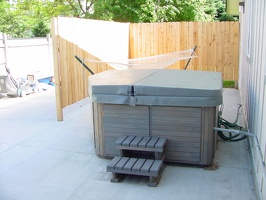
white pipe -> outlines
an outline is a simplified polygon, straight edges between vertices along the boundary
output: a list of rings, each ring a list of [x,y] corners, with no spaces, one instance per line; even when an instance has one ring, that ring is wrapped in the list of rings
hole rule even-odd
[[[248,132],[237,130],[233,129],[229,129],[221,128],[214,127],[214,130],[221,131],[229,132],[239,134],[246,135],[247,136],[256,138],[256,135],[253,134]]]

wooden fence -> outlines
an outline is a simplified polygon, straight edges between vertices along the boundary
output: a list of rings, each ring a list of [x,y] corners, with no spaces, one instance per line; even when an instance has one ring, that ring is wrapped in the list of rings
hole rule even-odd
[[[223,80],[231,80],[238,81],[238,70],[239,54],[238,50],[239,46],[239,22],[177,22],[175,23],[152,23],[130,24],[130,58],[136,58],[183,50],[190,49],[196,45],[197,45],[196,53],[199,57],[196,59],[192,59],[188,69],[192,70],[215,71],[223,72]],[[173,69],[184,69],[187,60],[177,62],[177,63],[169,67]]]
[[[121,61],[128,59],[128,48],[129,23],[121,23],[83,19],[59,17],[52,19],[52,37],[53,41],[55,74],[57,118],[59,121],[63,120],[63,114],[62,109],[67,106],[72,104],[88,96],[88,76],[91,75],[74,57],[96,59],[114,61]],[[112,68],[110,66],[90,63],[85,60],[84,63],[89,66],[94,73],[98,73]]]
[[[222,72],[224,80],[238,80],[239,36],[239,26],[238,22],[213,22],[209,23],[197,22],[152,23],[145,23],[135,24],[111,22],[60,17],[52,20],[53,39],[56,89],[57,109],[57,120],[63,120],[62,109],[71,104],[88,96],[88,76],[91,74],[81,66],[81,64],[73,57],[76,55],[82,58],[89,58],[119,62],[123,62],[129,58],[137,58],[190,49],[196,45],[198,46],[196,52],[198,58],[192,60],[187,69],[192,70],[217,71]],[[95,73],[97,73],[113,68],[107,65],[94,64],[85,62]],[[168,67],[174,69],[183,69],[187,61],[181,61]]]

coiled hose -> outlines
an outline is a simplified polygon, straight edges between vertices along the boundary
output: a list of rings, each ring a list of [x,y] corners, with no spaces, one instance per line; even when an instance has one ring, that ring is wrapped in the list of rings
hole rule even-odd
[[[246,129],[242,127],[237,124],[239,113],[239,111],[242,105],[240,104],[237,111],[237,115],[236,120],[232,123],[228,121],[223,118],[222,117],[223,105],[222,105],[218,115],[218,126],[219,128],[230,129],[238,130],[242,132],[244,131],[245,133]],[[235,142],[243,140],[247,138],[247,136],[242,134],[230,132],[224,133],[223,131],[219,130],[217,132],[220,138],[225,141],[230,141]]]

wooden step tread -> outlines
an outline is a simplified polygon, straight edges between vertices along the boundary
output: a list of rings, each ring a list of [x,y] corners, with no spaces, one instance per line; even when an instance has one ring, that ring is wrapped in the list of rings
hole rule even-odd
[[[163,152],[167,141],[166,138],[151,137],[141,136],[124,136],[119,138],[118,138],[115,143],[116,148],[120,149],[133,150],[145,151],[158,152]]]
[[[160,173],[160,171],[163,166],[163,161],[161,160],[148,159],[140,158],[120,157],[114,157],[107,167],[107,171],[109,172],[125,174],[137,175],[157,177]]]

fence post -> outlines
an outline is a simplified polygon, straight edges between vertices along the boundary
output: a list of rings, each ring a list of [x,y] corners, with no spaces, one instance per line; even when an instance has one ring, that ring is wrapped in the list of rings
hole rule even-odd
[[[3,38],[4,52],[4,64],[7,69],[8,67],[8,46],[7,35],[6,34],[2,34]]]
[[[52,35],[48,34],[47,34],[46,38],[47,36],[48,50],[48,56],[49,62],[48,60],[50,70],[54,69],[53,68],[52,57],[52,51],[53,53],[52,48],[52,43],[51,36]]]
[[[51,21],[52,27],[51,25],[53,44],[54,70],[55,85],[56,105],[57,121],[63,121],[63,116],[62,99],[61,90],[60,69],[59,54],[60,54],[59,50],[58,31],[58,24],[57,22],[58,18],[53,18]]]

